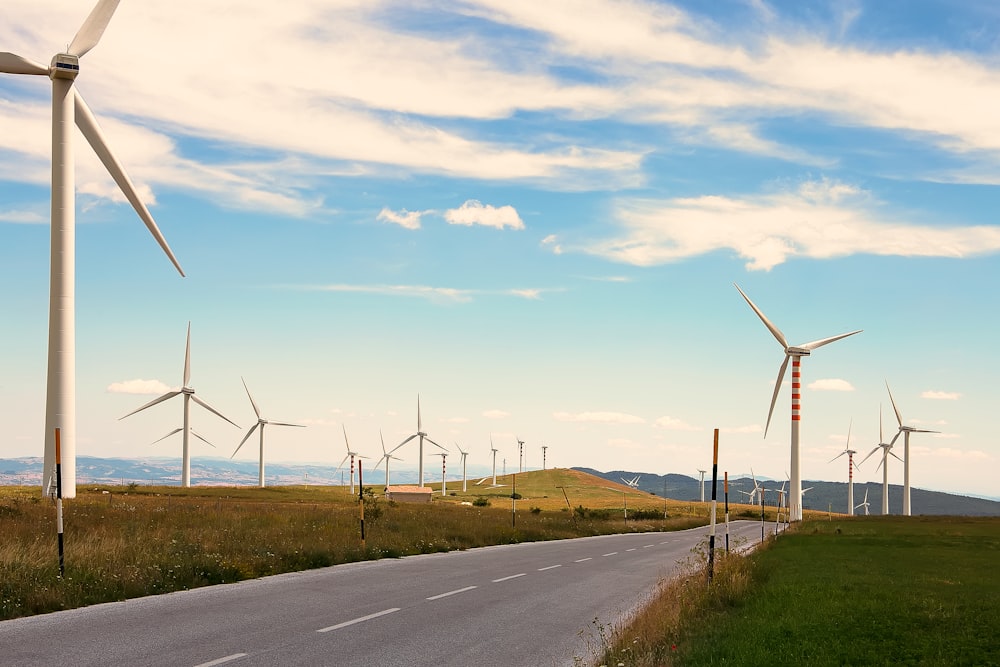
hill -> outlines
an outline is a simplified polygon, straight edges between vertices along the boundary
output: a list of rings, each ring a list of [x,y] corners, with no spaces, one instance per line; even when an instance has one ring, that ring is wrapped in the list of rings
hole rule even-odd
[[[992,500],[915,488],[910,488],[913,514],[967,516],[1000,516],[1000,502]],[[685,501],[698,500],[700,496],[699,480],[690,476],[675,474],[659,475],[634,471],[619,470],[604,472],[582,467],[576,469],[618,483],[639,476],[638,490],[670,499]],[[847,482],[803,481],[803,488],[813,487],[803,495],[803,509],[847,513]],[[863,502],[867,488],[871,514],[881,514],[882,484],[871,483],[854,483],[855,505]],[[749,492],[754,486],[750,477],[730,478],[730,504],[745,502],[745,497],[739,491]],[[891,514],[902,514],[902,485],[889,484],[889,509]],[[776,486],[770,481],[762,483],[768,491],[765,495],[765,504],[773,505],[778,495],[770,491]],[[711,499],[711,479],[705,481],[705,500]],[[720,480],[717,499],[722,502],[723,490]],[[863,508],[855,511],[863,513]]]

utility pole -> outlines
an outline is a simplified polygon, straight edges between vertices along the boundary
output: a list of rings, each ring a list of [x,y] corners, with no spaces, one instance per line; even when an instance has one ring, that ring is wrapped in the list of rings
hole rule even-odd
[[[543,471],[547,469],[546,452],[548,446],[541,446],[541,447],[543,454]]]

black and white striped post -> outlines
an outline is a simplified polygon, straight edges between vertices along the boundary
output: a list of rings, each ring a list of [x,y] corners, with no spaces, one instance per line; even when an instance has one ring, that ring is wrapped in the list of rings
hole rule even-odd
[[[360,523],[360,532],[362,549],[365,549],[365,530],[364,507],[364,491],[362,475],[362,467],[360,459],[358,463],[359,499]]]
[[[719,436],[719,428],[714,429],[712,481],[710,530],[709,547],[708,580],[711,585],[714,573],[714,559],[716,528],[717,496],[717,478],[718,458]],[[728,532],[727,534],[727,543],[728,541]]]
[[[725,543],[726,553],[728,554],[730,549],[729,542],[729,517],[728,494],[728,470],[724,474],[724,501],[725,523]]]
[[[59,575],[61,579],[64,575],[64,533],[61,478],[61,435],[60,428],[56,427],[55,432],[56,494],[57,528]]]

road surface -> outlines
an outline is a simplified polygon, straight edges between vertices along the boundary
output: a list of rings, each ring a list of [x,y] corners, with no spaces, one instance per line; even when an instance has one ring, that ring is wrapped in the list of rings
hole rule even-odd
[[[267,665],[464,666],[471,665],[540,666],[589,664],[596,656],[599,628],[608,629],[641,605],[659,580],[679,573],[709,529],[705,527],[680,532],[627,534],[501,546],[355,563],[0,622],[0,663],[5,665],[198,666],[257,667]],[[731,522],[731,544],[752,543],[760,540],[760,522]],[[725,546],[720,529],[716,547]]]

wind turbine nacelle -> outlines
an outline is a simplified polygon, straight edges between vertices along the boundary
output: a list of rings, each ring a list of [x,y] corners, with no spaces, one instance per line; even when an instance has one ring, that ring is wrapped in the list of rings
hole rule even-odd
[[[79,73],[79,58],[75,55],[65,54],[56,54],[53,58],[50,65],[50,77],[55,78],[68,79],[72,80],[76,78]]]
[[[791,356],[810,356],[810,350],[804,348],[796,347],[789,347],[786,351],[787,354]]]

